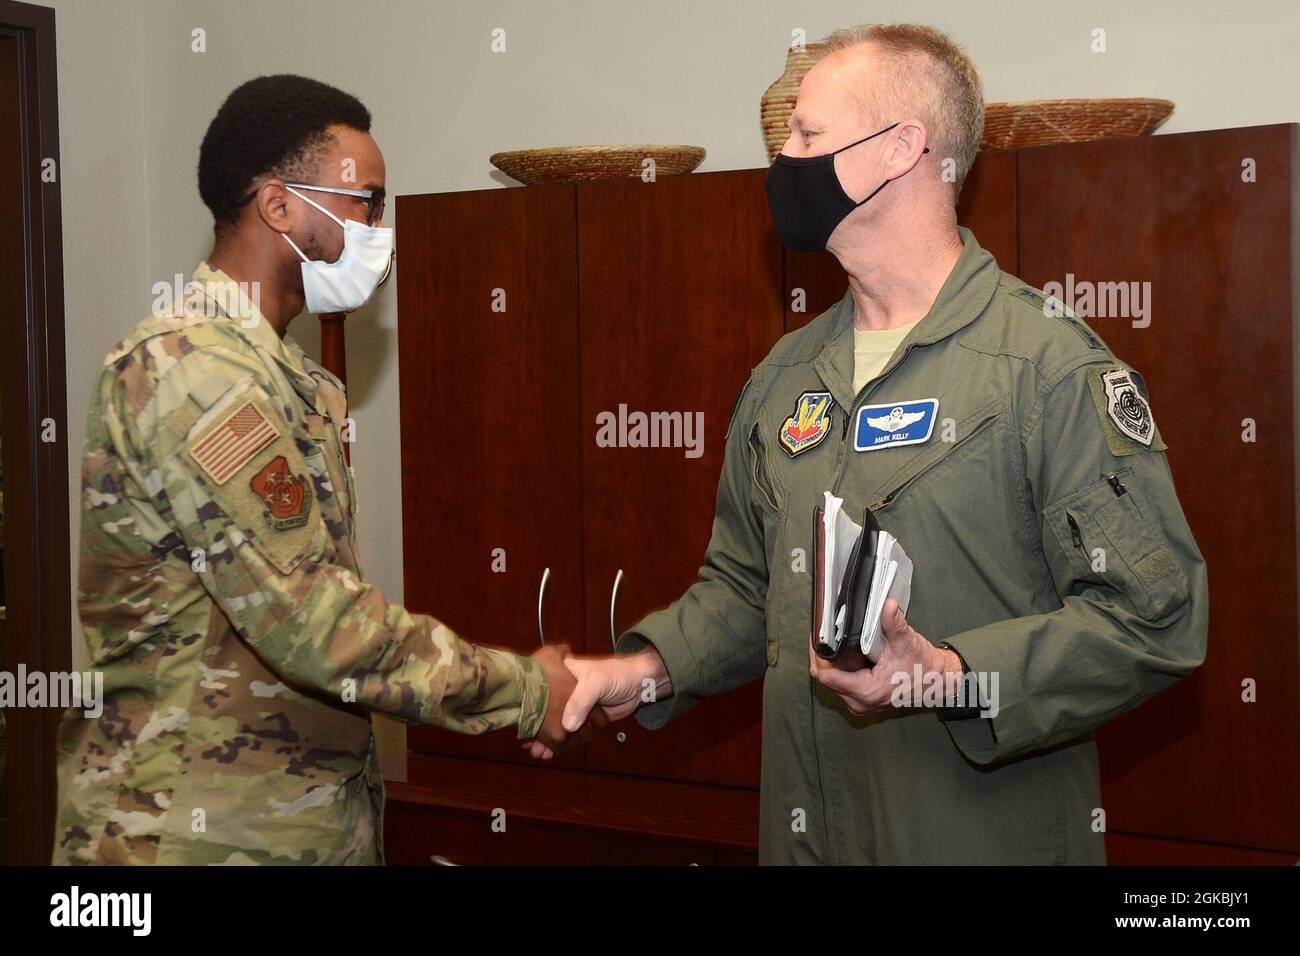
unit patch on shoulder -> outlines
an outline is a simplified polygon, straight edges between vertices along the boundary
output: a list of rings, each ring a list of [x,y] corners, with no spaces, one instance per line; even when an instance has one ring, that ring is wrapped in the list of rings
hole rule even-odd
[[[303,526],[309,518],[312,491],[307,479],[292,473],[285,455],[278,455],[250,479],[250,487],[265,505],[264,517],[269,525],[277,530],[286,530]]]
[[[248,400],[238,407],[188,450],[190,456],[217,485],[223,485],[263,448],[279,436],[279,430],[261,411],[253,400]]]
[[[1089,383],[1094,401],[1097,406],[1110,450],[1117,456],[1137,453],[1144,450],[1161,450],[1166,447],[1156,428],[1148,399],[1138,384],[1136,373],[1121,367],[1110,367],[1089,373]]]
[[[779,432],[779,443],[792,458],[814,447],[823,441],[830,430],[832,397],[829,391],[809,391],[801,394],[797,401],[794,414],[785,421]]]

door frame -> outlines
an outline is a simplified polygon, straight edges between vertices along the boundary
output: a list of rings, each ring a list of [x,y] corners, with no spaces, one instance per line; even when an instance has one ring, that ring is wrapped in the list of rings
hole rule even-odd
[[[21,136],[23,209],[20,247],[24,308],[19,316],[1,316],[9,346],[0,350],[0,414],[4,414],[3,479],[9,507],[4,520],[6,623],[0,668],[16,676],[19,663],[47,674],[71,668],[71,597],[68,441],[64,324],[63,252],[54,10],[13,0],[0,0],[0,33],[17,40]],[[42,865],[50,861],[56,813],[56,744],[59,710],[12,707],[6,710],[9,748],[5,788],[7,828],[5,863]],[[53,181],[42,181],[46,159],[55,161]],[[52,422],[53,438],[44,433]]]

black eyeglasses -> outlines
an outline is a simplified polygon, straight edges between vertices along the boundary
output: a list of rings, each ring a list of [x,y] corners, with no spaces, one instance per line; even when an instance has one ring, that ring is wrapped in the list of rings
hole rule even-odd
[[[383,190],[355,189],[299,183],[283,183],[287,187],[359,197],[365,202],[367,210],[367,225],[373,226],[382,221],[386,198]],[[258,192],[256,188],[243,198],[238,205],[243,206],[254,198]]]

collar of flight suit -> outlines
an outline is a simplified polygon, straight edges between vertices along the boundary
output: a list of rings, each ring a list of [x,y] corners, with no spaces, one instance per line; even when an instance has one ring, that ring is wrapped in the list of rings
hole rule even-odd
[[[958,232],[963,244],[963,250],[928,312],[912,329],[899,345],[895,353],[913,346],[933,344],[950,336],[968,325],[984,312],[993,296],[999,280],[999,268],[993,256],[979,245],[971,231],[959,225]],[[853,389],[854,367],[854,324],[856,309],[850,288],[834,307],[829,328],[812,363],[825,385],[843,408],[851,410],[857,396]]]
[[[305,352],[287,332],[281,337],[253,302],[245,296],[238,295],[238,283],[222,270],[212,267],[207,261],[201,261],[192,274],[192,281],[198,284],[218,314],[232,322],[238,333],[255,348],[270,355],[284,370],[295,391],[319,412],[317,379],[308,372]],[[209,296],[206,291],[216,285],[231,286],[230,291],[222,296]],[[238,303],[240,315],[231,316],[224,307],[230,303]]]

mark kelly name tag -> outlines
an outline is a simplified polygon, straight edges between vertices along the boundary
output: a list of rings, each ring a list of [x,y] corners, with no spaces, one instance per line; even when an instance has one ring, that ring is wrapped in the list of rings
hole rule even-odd
[[[930,438],[937,415],[938,399],[925,399],[905,402],[864,406],[857,411],[854,432],[854,450],[860,452],[870,451],[883,448],[924,443]]]

